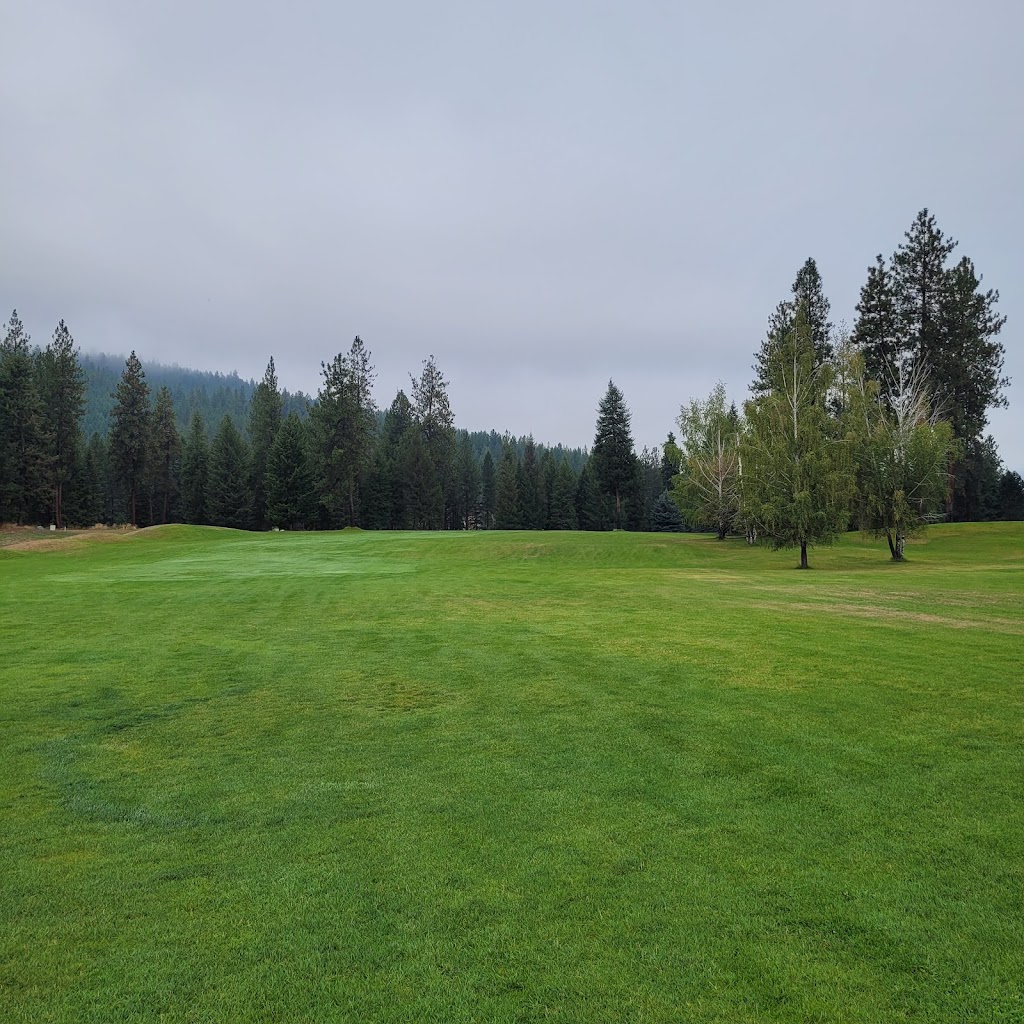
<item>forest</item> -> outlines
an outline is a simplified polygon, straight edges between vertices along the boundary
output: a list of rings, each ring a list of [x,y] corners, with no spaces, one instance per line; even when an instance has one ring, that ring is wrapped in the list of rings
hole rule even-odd
[[[828,543],[847,530],[861,529],[886,539],[893,559],[902,559],[906,539],[931,522],[1024,518],[1024,480],[1003,467],[993,438],[985,433],[988,409],[1006,404],[998,292],[985,290],[970,258],[952,259],[956,245],[922,209],[889,260],[880,255],[868,269],[852,331],[836,330],[816,262],[808,258],[774,312],[755,358],[749,400],[738,406],[721,386],[684,404],[661,450],[635,450],[626,398],[611,380],[600,402],[591,450],[543,446],[530,438],[456,429],[444,373],[432,355],[384,410],[371,397],[375,375],[371,352],[360,337],[322,366],[317,396],[281,390],[272,357],[260,382],[157,365],[144,368],[134,352],[127,358],[81,355],[64,320],[44,349],[33,344],[15,310],[0,348],[0,522],[62,527],[180,522],[256,530],[363,529],[701,530],[799,550],[805,567],[808,545]]]

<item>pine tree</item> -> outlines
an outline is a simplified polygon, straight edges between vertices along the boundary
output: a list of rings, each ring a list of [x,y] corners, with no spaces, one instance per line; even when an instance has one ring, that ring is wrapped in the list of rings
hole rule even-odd
[[[170,523],[179,491],[179,482],[181,443],[171,394],[166,387],[161,387],[157,394],[150,426],[149,449],[147,460],[151,489],[159,514],[159,523]]]
[[[375,376],[369,352],[357,335],[348,354],[338,354],[330,364],[322,364],[323,383],[311,415],[321,499],[338,521],[357,526],[358,488],[361,476],[368,468],[374,450],[375,410],[371,390]]]
[[[943,346],[942,305],[947,286],[946,262],[958,242],[946,238],[927,209],[922,209],[892,259],[895,298],[901,333],[900,350],[934,375],[937,387],[942,390],[942,377],[935,369]]]
[[[773,349],[786,343],[786,339],[794,327],[798,308],[802,309],[814,352],[816,365],[821,365],[833,357],[832,324],[829,320],[830,304],[824,293],[821,277],[814,259],[808,258],[798,272],[791,289],[792,298],[779,303],[769,320],[768,333],[754,362],[755,379],[750,390],[757,397],[771,389],[766,376],[771,361]]]
[[[679,473],[682,459],[682,454],[676,442],[675,434],[670,431],[665,442],[662,447],[662,457],[660,466],[662,489],[666,491],[671,489],[674,476]]]
[[[610,499],[613,509],[613,524],[616,529],[623,528],[625,518],[623,504],[636,477],[636,459],[630,427],[630,415],[621,392],[610,379],[607,390],[599,405],[595,439],[589,464],[600,491]]]
[[[112,508],[110,497],[109,471],[107,446],[103,438],[98,432],[94,432],[85,448],[80,465],[80,485],[76,490],[78,497],[79,521],[84,524],[92,525],[111,522]]]
[[[46,426],[45,435],[49,450],[46,465],[52,499],[53,521],[58,528],[64,527],[63,507],[66,487],[76,475],[81,445],[81,423],[85,402],[85,380],[73,339],[65,323],[61,319],[41,360],[40,388],[42,395],[42,414]]]
[[[874,266],[868,268],[868,279],[862,288],[856,309],[858,317],[851,340],[863,357],[865,370],[868,377],[878,382],[882,399],[889,400],[894,386],[894,375],[904,361],[903,340],[894,281],[883,257],[879,253]]]
[[[1024,521],[1024,480],[1018,472],[1007,470],[1002,475],[1000,479],[998,506],[998,519],[1005,521]]]
[[[520,489],[521,467],[519,458],[514,445],[507,439],[498,468],[496,486],[494,525],[497,530],[512,530],[523,529],[523,519]]]
[[[482,524],[484,529],[494,529],[494,518],[496,503],[496,479],[494,463],[489,449],[484,454],[481,469],[481,504]]]
[[[481,474],[479,465],[473,453],[468,433],[463,432],[460,439],[458,460],[459,478],[458,511],[460,527],[464,529],[479,528],[481,516],[480,509]]]
[[[593,461],[592,456],[584,466],[578,478],[575,500],[579,529],[589,531],[606,531],[612,529],[614,518],[614,509],[609,507],[609,500],[600,487],[597,476],[592,465]]]
[[[283,529],[305,529],[313,521],[316,511],[315,479],[309,461],[307,440],[302,422],[293,411],[284,421],[277,432],[268,455],[266,474],[268,520],[271,525]]]
[[[564,459],[556,464],[548,521],[548,528],[552,530],[575,530],[579,528],[575,503],[577,480],[568,462]]]
[[[414,421],[412,405],[404,392],[400,389],[384,417],[382,434],[378,446],[378,471],[382,478],[381,489],[385,510],[383,526],[388,529],[411,529],[411,516],[406,504],[406,498],[409,491],[407,479],[411,474],[413,458],[418,449],[418,429]],[[416,433],[416,444],[412,438]]]
[[[182,443],[181,468],[181,491],[184,521],[194,525],[204,525],[208,522],[207,513],[207,493],[209,485],[209,445],[202,415],[195,411],[190,417],[188,431]]]
[[[126,489],[128,501],[129,521],[134,526],[137,522],[137,504],[145,474],[150,412],[149,388],[140,362],[132,350],[113,397],[115,402],[111,415],[112,423],[109,439],[111,461],[116,478]]]
[[[685,526],[678,506],[667,491],[662,491],[653,507],[651,529],[655,532],[681,532]]]
[[[453,524],[447,514],[454,504],[455,481],[454,458],[454,421],[447,390],[448,384],[432,355],[424,362],[419,378],[411,377],[414,418],[420,433],[426,464],[420,465],[416,476],[421,491],[416,501],[424,516],[424,528],[436,529]]]
[[[520,463],[521,473],[519,488],[520,521],[524,529],[544,529],[546,514],[543,490],[543,484],[535,444],[531,436],[525,440],[523,457]]]
[[[209,520],[212,525],[240,529],[250,529],[252,521],[251,493],[249,489],[250,471],[248,446],[229,415],[224,415],[210,449],[209,486],[207,499]]]
[[[266,480],[267,464],[271,447],[282,422],[283,398],[279,390],[274,361],[271,356],[262,381],[257,385],[250,402],[248,422],[251,456],[251,476],[250,487],[252,495],[254,529],[264,530],[268,523],[267,509],[268,501]]]
[[[36,369],[29,347],[30,338],[15,310],[11,316],[3,343],[0,347],[0,521],[11,520],[19,524],[27,523],[38,511],[44,489],[47,464],[47,440],[43,424]]]
[[[995,312],[1000,293],[993,290],[981,291],[981,282],[970,259],[965,257],[947,273],[939,313],[940,340],[929,361],[929,369],[943,391],[938,400],[943,412],[951,422],[956,436],[962,439],[979,438],[987,424],[987,410],[992,407],[1005,407],[1007,403],[1002,391],[1010,382],[1002,374],[1005,351],[1003,345],[994,340],[1006,323],[1006,317]]]
[[[755,526],[759,539],[777,548],[800,547],[800,568],[807,568],[807,545],[832,542],[847,526],[853,485],[853,468],[848,449],[825,409],[832,374],[830,364],[819,364],[803,305],[798,308],[793,327],[773,350],[765,368],[766,393],[745,405],[748,427],[739,453],[742,462],[744,519]]]

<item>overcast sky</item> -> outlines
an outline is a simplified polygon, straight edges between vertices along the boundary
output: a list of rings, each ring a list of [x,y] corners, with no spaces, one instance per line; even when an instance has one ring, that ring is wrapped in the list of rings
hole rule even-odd
[[[0,303],[17,309],[41,345],[64,316],[82,350],[114,352],[257,377],[273,354],[283,387],[316,392],[319,366],[361,334],[378,368],[376,399],[384,407],[431,352],[448,378],[458,426],[532,433],[542,442],[591,443],[597,402],[612,377],[627,395],[638,445],[661,442],[683,403],[720,380],[742,401],[767,317],[808,255],[817,259],[837,321],[848,321],[875,253],[891,254],[920,207],[928,206],[1001,297],[1011,408],[990,418],[1004,460],[1024,471],[1024,362],[1018,340],[1024,325],[1024,60],[1024,6],[1018,2],[643,2],[239,2],[111,3],[2,0],[4,44],[0,67]]]

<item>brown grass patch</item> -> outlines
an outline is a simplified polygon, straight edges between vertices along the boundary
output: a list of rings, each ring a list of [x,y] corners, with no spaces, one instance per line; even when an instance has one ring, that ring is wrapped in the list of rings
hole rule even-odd
[[[994,618],[974,619],[955,618],[897,608],[872,605],[856,605],[852,604],[796,602],[764,602],[760,606],[782,611],[795,611],[811,613],[827,613],[867,619],[924,623],[956,629],[980,629],[1017,635],[1024,635],[1024,625],[1010,620]]]

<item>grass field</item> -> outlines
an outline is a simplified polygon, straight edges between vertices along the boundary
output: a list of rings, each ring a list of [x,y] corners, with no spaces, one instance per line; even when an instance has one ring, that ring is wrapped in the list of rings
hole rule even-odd
[[[173,526],[110,539],[89,536],[0,549],[0,1021],[104,1021],[644,1021],[753,1022],[1024,1021],[1024,524],[937,527],[896,566],[881,545],[856,538],[812,554],[812,572],[793,572],[794,557],[701,537],[615,534],[247,534]]]

